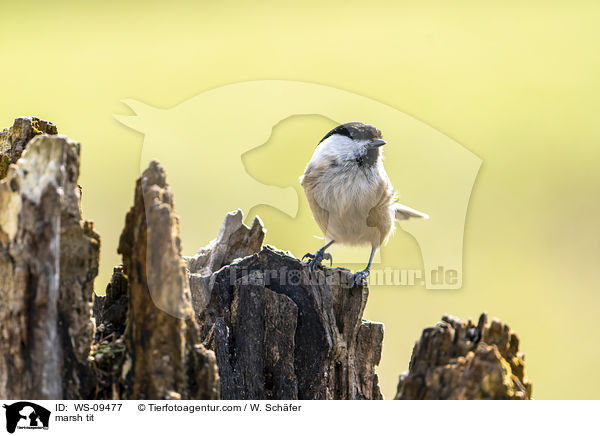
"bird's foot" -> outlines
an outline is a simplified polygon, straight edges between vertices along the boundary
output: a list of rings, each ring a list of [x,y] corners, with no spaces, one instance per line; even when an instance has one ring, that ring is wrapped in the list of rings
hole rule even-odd
[[[353,276],[353,283],[352,287],[354,287],[360,284],[362,285],[366,283],[367,277],[368,277],[370,273],[370,269],[368,268],[364,268],[366,269],[356,272]]]
[[[308,263],[309,267],[309,271],[312,273],[320,265],[323,260],[330,260],[330,267],[332,264],[332,258],[331,254],[325,252],[324,248],[318,250],[314,255],[310,253],[306,253],[302,258],[303,261],[306,257],[310,259]]]

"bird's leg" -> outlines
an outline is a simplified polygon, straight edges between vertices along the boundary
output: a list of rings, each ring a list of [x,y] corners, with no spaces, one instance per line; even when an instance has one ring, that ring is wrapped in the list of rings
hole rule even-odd
[[[371,265],[376,249],[376,247],[372,247],[369,260],[367,265],[366,268],[360,271],[356,272],[353,276],[354,280],[353,281],[353,287],[360,283],[362,283],[366,280],[370,273],[370,269]]]
[[[324,246],[315,252],[315,254],[307,253],[302,257],[302,261],[306,258],[312,259],[308,263],[310,272],[313,273],[317,266],[320,266],[323,260],[329,260],[332,266],[332,258],[331,254],[325,252],[326,249],[336,241],[332,240]]]

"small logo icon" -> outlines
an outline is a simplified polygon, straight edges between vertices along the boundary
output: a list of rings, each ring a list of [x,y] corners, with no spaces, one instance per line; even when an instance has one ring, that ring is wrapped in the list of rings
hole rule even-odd
[[[22,401],[7,405],[2,405],[6,410],[6,428],[9,433],[14,433],[16,429],[48,429],[50,416],[51,412],[43,407],[31,402]]]

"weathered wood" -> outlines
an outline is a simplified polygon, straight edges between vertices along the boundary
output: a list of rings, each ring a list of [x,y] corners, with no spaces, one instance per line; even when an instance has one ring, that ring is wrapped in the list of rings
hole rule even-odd
[[[398,387],[396,399],[531,399],[532,386],[525,376],[523,355],[519,351],[519,340],[517,334],[511,330],[509,326],[495,319],[488,323],[487,314],[482,314],[476,326],[471,320],[465,322],[447,315],[434,327],[426,328],[414,347],[408,373],[402,374]]]
[[[109,293],[106,301],[96,303],[97,322],[104,330],[111,329],[112,340],[102,339],[94,345],[94,360],[100,373],[99,398],[112,397],[134,399],[214,399],[218,397],[218,378],[214,354],[203,347],[198,341],[198,327],[194,319],[185,267],[181,255],[181,242],[179,237],[178,218],[175,214],[172,194],[162,167],[154,160],[136,182],[134,204],[127,215],[118,250],[123,256],[123,270],[116,269],[111,284],[111,290],[116,290],[118,294]],[[111,312],[122,299],[122,290],[127,287],[127,315]],[[124,332],[119,323],[125,321]]]
[[[237,211],[227,216],[217,239],[193,258],[188,259],[192,294],[203,340],[216,353],[221,381],[221,396],[226,399],[381,399],[375,367],[380,359],[384,325],[361,320],[369,289],[361,286],[351,288],[352,276],[348,270],[326,268],[310,275],[306,265],[288,253],[266,246],[258,251],[264,234],[260,221],[256,218],[250,228],[243,226],[241,212]],[[229,260],[211,263],[211,250],[218,250],[220,258]],[[240,251],[238,241],[253,250]],[[234,260],[233,252],[245,257]]]
[[[62,370],[64,391],[63,396],[67,398],[83,399],[88,397],[94,385],[88,361],[94,328],[91,318],[91,304],[94,280],[98,273],[100,246],[100,237],[94,230],[92,222],[83,220],[81,209],[81,188],[77,185],[80,165],[80,144],[74,142],[75,146],[66,147],[66,163],[63,184],[63,191],[60,232],[59,268],[58,332],[63,352]]]
[[[124,333],[127,320],[129,300],[128,291],[128,281],[124,274],[122,264],[113,268],[113,274],[106,288],[105,295],[103,296],[94,295],[93,304],[93,313],[96,324],[94,341],[98,344],[103,342],[110,338],[119,337]]]
[[[0,179],[2,179],[7,175],[8,167],[11,163],[16,163],[21,156],[26,147],[28,142],[35,136],[43,134],[48,134],[52,135],[58,133],[56,125],[48,121],[40,119],[36,117],[20,117],[15,119],[13,126],[0,132]]]
[[[128,281],[123,271],[123,266],[119,265],[113,269],[113,274],[109,283],[106,288],[105,296],[93,295],[93,311],[96,327],[90,358],[96,381],[93,392],[90,392],[90,399],[115,399],[126,398],[127,393],[131,391],[131,383],[123,378],[123,368],[128,355],[124,334],[127,324],[129,309]]]
[[[160,165],[153,161],[136,182],[133,208],[128,212],[119,245],[124,265],[116,267],[104,297],[94,296],[95,331],[91,314],[93,281],[98,271],[100,239],[90,222],[83,220],[80,205],[79,169],[80,145],[62,136],[46,134],[57,130],[55,125],[31,117],[19,119],[0,134],[0,211],[0,398],[64,399],[354,399],[382,399],[376,369],[382,352],[383,325],[362,320],[368,294],[367,286],[352,286],[353,276],[345,269],[324,267],[311,274],[305,264],[288,253],[262,244],[266,232],[258,216],[249,228],[243,224],[241,211],[229,213],[216,239],[192,257],[183,259],[173,196]],[[504,323],[481,316],[477,325],[446,316],[434,327],[426,329],[414,349],[408,372],[401,377],[397,399],[531,398],[531,383],[525,378],[523,357],[519,350],[518,336]]]
[[[85,396],[90,383],[87,360],[93,328],[90,317],[90,306],[93,280],[98,271],[99,237],[93,230],[92,224],[82,220],[79,205],[79,190],[76,184],[79,173],[79,144],[59,135],[36,135],[28,144],[12,137],[12,144],[20,150],[26,148],[17,164],[9,166],[6,176],[0,184],[0,397],[48,399],[65,397],[80,398]]]

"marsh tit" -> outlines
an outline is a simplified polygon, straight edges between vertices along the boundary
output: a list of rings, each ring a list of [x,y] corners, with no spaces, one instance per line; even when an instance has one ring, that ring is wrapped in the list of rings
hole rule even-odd
[[[393,230],[395,220],[404,220],[412,218],[430,218],[426,214],[396,202],[396,195],[383,165],[381,147],[385,144],[380,131],[372,125],[356,122],[352,122],[338,126],[326,134],[317,146],[309,163],[300,179],[314,217],[328,242],[314,254],[308,253],[302,259],[309,258],[309,269],[312,273],[323,260],[332,261],[331,255],[325,250],[334,243],[350,245],[371,245],[371,252],[366,268],[354,274],[353,286],[363,281],[368,277],[374,253],[387,239]]]

